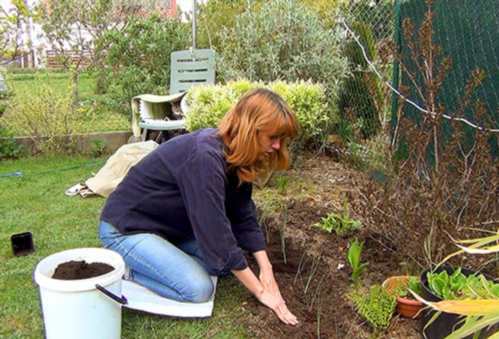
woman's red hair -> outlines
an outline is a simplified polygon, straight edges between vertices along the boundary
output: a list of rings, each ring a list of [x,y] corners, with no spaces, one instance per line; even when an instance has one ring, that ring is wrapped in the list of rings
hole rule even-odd
[[[289,155],[286,144],[288,140],[295,137],[298,131],[298,124],[294,114],[284,100],[277,94],[267,89],[260,88],[251,91],[244,95],[230,111],[222,119],[218,127],[219,133],[226,147],[226,159],[230,167],[236,170],[240,182],[252,182],[263,171],[271,169],[276,170],[286,169],[289,161]],[[265,133],[269,136],[277,136],[282,140],[280,149],[270,154],[266,153],[261,144],[259,133]]]

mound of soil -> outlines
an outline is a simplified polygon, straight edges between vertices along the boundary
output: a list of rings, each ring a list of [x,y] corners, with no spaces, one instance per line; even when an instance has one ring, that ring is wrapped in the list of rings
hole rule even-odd
[[[268,251],[281,292],[289,308],[298,317],[300,324],[294,327],[282,324],[271,310],[260,304],[255,298],[249,297],[243,306],[249,316],[244,321],[254,337],[261,338],[372,338],[374,333],[370,327],[355,311],[348,295],[351,290],[350,271],[346,258],[349,241],[355,237],[364,242],[362,261],[369,263],[362,277],[364,286],[383,282],[388,276],[401,274],[405,260],[398,255],[395,246],[387,246],[382,235],[376,233],[366,225],[361,231],[349,237],[341,237],[323,232],[312,225],[330,212],[342,208],[345,196],[352,202],[364,178],[362,174],[347,169],[332,159],[327,157],[305,159],[299,168],[290,172],[292,176],[305,176],[312,179],[317,186],[314,195],[302,201],[288,200],[286,211],[282,215],[269,218],[264,223],[267,234]],[[422,338],[419,321],[401,318],[395,315],[388,330],[374,336],[388,338]],[[352,216],[359,220],[365,221],[364,217],[352,210]],[[249,259],[250,266],[258,273],[256,261]]]
[[[85,261],[70,261],[58,265],[52,277],[53,279],[68,280],[73,280],[86,279],[96,277],[110,272],[114,270],[113,266],[103,263],[90,263],[90,264]]]

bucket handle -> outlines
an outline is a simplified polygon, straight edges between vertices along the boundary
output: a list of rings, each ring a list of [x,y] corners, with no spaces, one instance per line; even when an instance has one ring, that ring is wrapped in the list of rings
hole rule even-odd
[[[126,305],[128,302],[125,296],[122,296],[120,297],[114,294],[102,286],[98,284],[95,285],[95,286],[97,290],[98,290],[110,298],[119,303],[122,305]]]

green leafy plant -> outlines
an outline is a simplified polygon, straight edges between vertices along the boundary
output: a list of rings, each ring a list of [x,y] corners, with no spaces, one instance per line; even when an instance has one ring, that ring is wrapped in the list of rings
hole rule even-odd
[[[293,81],[310,79],[324,84],[331,99],[336,99],[342,79],[348,74],[348,63],[341,50],[343,39],[339,30],[331,29],[325,26],[315,11],[303,5],[301,1],[295,0],[274,0],[265,1],[261,4],[249,3],[241,14],[235,17],[235,23],[220,33],[221,46],[225,46],[220,52],[220,71],[224,80],[234,80],[242,78],[247,78],[256,81],[273,81],[279,79]]]
[[[4,101],[3,103],[0,99],[0,118],[6,110],[7,106],[7,105]]]
[[[139,94],[147,93],[156,94],[167,94],[170,78],[170,54],[174,51],[185,49],[189,46],[191,40],[189,36],[189,26],[176,19],[167,19],[155,14],[145,18],[138,16],[128,17],[128,21],[124,28],[118,26],[106,32],[98,40],[96,44],[97,50],[105,56],[101,66],[97,70],[97,76],[101,81],[102,91],[106,92],[109,98],[108,103],[113,110],[130,114],[130,98]]]
[[[92,140],[92,141],[90,145],[90,151],[91,155],[95,158],[102,156],[105,152],[106,148],[106,141],[101,139]]]
[[[61,94],[48,84],[40,84],[38,87],[34,88],[27,94],[28,98],[16,95],[10,100],[8,109],[0,119],[0,122],[15,135],[27,135],[32,139],[35,152],[47,151],[49,152],[68,151],[72,151],[75,141],[72,135],[83,122],[79,117],[82,113],[80,109],[74,109],[72,106],[70,90]]]
[[[275,185],[277,189],[280,194],[285,194],[289,185],[289,179],[287,176],[283,175],[279,176],[278,176],[275,181]]]
[[[360,242],[356,239],[349,243],[349,247],[347,255],[347,260],[352,269],[351,278],[354,283],[357,283],[364,269],[367,265],[367,263],[361,263],[361,256],[363,248],[364,242]]]
[[[379,285],[372,285],[368,293],[363,293],[357,289],[349,295],[354,305],[356,310],[363,318],[367,320],[370,325],[377,330],[385,330],[389,326],[391,318],[396,306],[396,297],[388,293],[384,288]]]
[[[458,300],[444,300],[437,302],[429,302],[416,295],[416,298],[438,312],[435,315],[424,327],[428,327],[442,312],[456,314],[466,317],[462,325],[446,337],[446,339],[460,339],[474,335],[474,337],[479,336],[482,330],[492,328],[499,323],[499,284],[487,281],[483,275],[476,276],[472,276],[471,281],[467,281],[468,277],[462,278],[460,270],[456,270],[451,276],[455,274],[455,276],[450,278],[448,274],[436,275],[429,282],[430,288],[435,292],[440,289],[443,294],[447,294],[451,296],[457,292]],[[466,240],[453,240],[460,249],[444,258],[439,266],[451,258],[462,253],[475,254],[497,254],[499,251],[499,228],[495,234],[481,238]],[[493,329],[494,333],[488,338],[497,338],[499,335],[499,331]],[[465,295],[470,293],[465,291],[471,291],[474,298],[467,298]],[[453,281],[453,287],[444,287],[450,285]],[[479,277],[479,282],[475,279]],[[430,280],[430,274],[427,279]]]
[[[319,228],[330,233],[334,231],[338,236],[344,236],[357,230],[361,228],[362,226],[361,222],[350,217],[349,208],[347,203],[345,203],[343,211],[339,213],[330,213],[325,217],[323,217],[319,223],[314,224],[314,226]]]
[[[411,295],[411,291],[419,295],[422,293],[422,289],[419,277],[411,276],[410,276],[406,284],[397,288],[395,292],[395,295],[402,297],[410,298],[412,299],[414,298],[412,294]]]
[[[11,132],[10,132],[4,127],[0,125],[0,160],[5,159],[14,159],[19,157],[22,153],[23,149],[20,145],[16,143]]]
[[[499,284],[488,280],[481,274],[479,275],[469,275],[467,276],[462,273],[460,268],[457,268],[453,273],[449,275],[446,270],[438,273],[433,273],[429,272],[427,275],[428,283],[431,290],[438,296],[445,300],[478,299],[495,298],[499,298]]]

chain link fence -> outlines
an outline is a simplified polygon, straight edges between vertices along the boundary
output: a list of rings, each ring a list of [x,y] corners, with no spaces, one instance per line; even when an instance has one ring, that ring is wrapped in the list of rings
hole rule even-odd
[[[381,79],[373,72],[366,61],[362,50],[350,34],[347,34],[348,41],[345,47],[345,52],[350,64],[351,75],[346,81],[339,98],[339,109],[341,117],[340,132],[344,138],[350,141],[371,138],[378,134],[390,122],[390,92],[382,83]],[[343,5],[340,10],[345,22],[359,39],[369,60],[374,64],[386,80],[391,79],[392,73],[393,57],[386,46],[393,40],[394,24],[394,0],[351,0]]]

